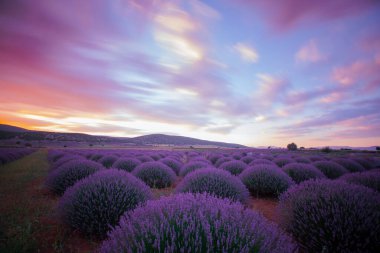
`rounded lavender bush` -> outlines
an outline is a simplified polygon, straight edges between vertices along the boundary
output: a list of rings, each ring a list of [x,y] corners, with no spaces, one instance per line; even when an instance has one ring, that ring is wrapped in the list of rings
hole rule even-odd
[[[366,170],[372,169],[373,167],[373,165],[371,161],[367,159],[358,157],[359,158],[353,158],[353,160],[354,160],[358,163],[362,165]]]
[[[235,201],[239,201],[243,203],[247,202],[249,197],[249,193],[245,186],[237,177],[232,175],[228,172],[214,168],[206,168],[201,170],[197,170],[187,175],[182,181],[176,188],[176,193],[182,193],[186,192],[197,193],[207,192],[221,198],[228,198]]]
[[[58,168],[50,172],[46,179],[45,184],[46,187],[53,192],[59,195],[61,195],[65,192],[67,188],[73,185],[78,181],[100,170],[104,169],[104,167],[96,162],[83,159],[77,160],[69,161]]]
[[[240,159],[240,161],[242,161],[247,164],[251,163],[254,159],[252,156],[246,156]]]
[[[80,181],[66,191],[59,203],[58,208],[60,216],[65,223],[76,229],[88,235],[94,235],[104,237],[111,227],[116,225],[123,213],[134,208],[152,198],[151,190],[141,181],[126,171],[110,169],[99,172]]]
[[[365,171],[367,172],[362,172],[350,173],[344,174],[342,177],[338,178],[347,182],[359,185],[362,185],[372,189],[376,191],[380,192],[380,172],[374,171]]]
[[[273,162],[269,160],[265,159],[262,159],[260,158],[258,159],[253,160],[251,163],[248,164],[251,166],[260,165],[262,164],[267,165],[271,165],[276,166],[278,165]]]
[[[283,192],[287,190],[290,186],[294,184],[293,180],[284,172],[276,166],[270,165],[265,165],[257,165],[253,167],[248,168],[240,174],[240,179],[252,194],[258,197],[261,196],[276,197]]]
[[[311,163],[311,160],[305,157],[297,157],[293,159],[296,161],[294,162],[301,163],[305,163],[307,164]]]
[[[176,174],[171,168],[164,164],[160,162],[145,162],[136,167],[133,171],[132,174],[139,178],[143,181],[149,186],[153,188],[163,188],[171,186],[174,182],[176,178]]]
[[[104,167],[109,168],[111,167],[118,158],[118,157],[112,155],[108,155],[106,156],[102,156],[104,157],[100,158],[98,162],[102,164]]]
[[[168,166],[177,174],[175,175],[179,175],[180,170],[182,163],[174,159],[170,158],[164,158],[160,160],[159,161]]]
[[[328,161],[315,161],[317,162],[313,162],[313,165],[319,169],[326,177],[331,179],[335,179],[339,177],[348,172],[343,166],[334,162]]]
[[[235,175],[239,175],[247,166],[244,162],[236,160],[234,160],[232,161],[226,162],[222,164],[219,168],[230,172],[231,174]]]
[[[113,168],[120,169],[130,172],[132,172],[137,166],[141,164],[141,163],[138,159],[126,157],[122,157],[115,161],[115,162],[112,166]]]
[[[147,155],[142,155],[135,157],[143,163],[148,162],[154,162],[154,159]]]
[[[220,166],[226,162],[232,161],[234,159],[227,157],[222,157],[218,159],[215,164],[215,167],[219,168]]]
[[[356,172],[365,171],[365,168],[359,163],[351,159],[339,158],[335,159],[333,161],[339,164],[349,171],[350,172]]]
[[[280,196],[278,210],[281,226],[293,234],[298,241],[305,246],[308,252],[379,252],[380,246],[379,233],[380,235],[380,195],[374,191],[365,187],[349,184],[339,180],[335,181],[323,179],[321,180],[309,180],[291,188],[286,192]]]
[[[295,161],[290,158],[284,157],[279,157],[277,158],[276,158],[272,161],[276,164],[278,165],[276,166],[283,167],[287,164],[292,163]]]
[[[289,163],[282,168],[285,173],[286,173],[297,183],[311,179],[317,179],[326,178],[324,174],[319,170],[317,168],[310,164],[304,163]]]
[[[208,163],[197,161],[193,162],[190,162],[186,164],[181,167],[179,175],[182,177],[186,176],[189,173],[196,170],[208,167],[211,166]]]
[[[291,239],[286,235],[274,224],[270,222],[257,212],[247,209],[239,203],[225,199],[221,199],[205,194],[180,194],[167,197],[154,201],[148,201],[146,205],[126,213],[121,219],[119,225],[109,233],[109,238],[103,243],[99,252],[104,253],[135,252],[165,252],[169,253],[182,252],[237,252],[242,253],[255,252],[288,253],[296,251],[296,245],[292,243]]]

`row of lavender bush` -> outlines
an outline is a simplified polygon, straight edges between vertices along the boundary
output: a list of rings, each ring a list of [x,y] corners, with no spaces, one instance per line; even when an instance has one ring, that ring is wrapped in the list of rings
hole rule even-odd
[[[36,151],[34,150],[36,149],[24,148],[0,148],[0,165],[2,165],[19,159]]]
[[[252,252],[254,248],[261,252],[294,252],[296,248],[289,238],[275,226],[253,211],[245,218],[240,209],[244,210],[249,197],[249,192],[256,196],[265,196],[280,197],[279,212],[282,227],[294,235],[299,242],[312,252],[369,252],[379,246],[376,242],[380,233],[378,218],[379,193],[368,189],[367,186],[378,191],[380,179],[378,170],[374,169],[379,165],[376,159],[360,157],[301,156],[288,153],[273,154],[250,151],[232,152],[184,152],[133,150],[72,150],[64,151],[56,150],[49,153],[49,159],[52,165],[46,184],[52,191],[63,196],[59,205],[59,211],[62,219],[68,224],[87,234],[104,237],[110,229],[114,229],[102,246],[102,252],[179,252],[187,247],[195,252]],[[362,201],[374,203],[362,211],[363,205],[356,204],[340,195],[330,204],[329,190],[322,190],[328,183],[349,192],[353,182],[358,196],[370,194],[376,196],[371,199],[362,196]],[[314,181],[324,194],[318,195],[314,198],[298,194],[290,201],[289,193]],[[171,186],[182,176],[182,181],[176,186],[175,195],[161,200],[153,200],[150,188],[159,188]],[[366,214],[368,218],[362,230],[348,230],[351,234],[344,232],[346,226],[356,226],[356,222],[348,223],[346,217],[362,218],[359,213]],[[298,209],[309,212],[313,217],[313,221],[299,219]],[[334,228],[322,226],[331,215],[336,218]],[[221,210],[229,209],[231,204],[234,210],[224,216],[220,214]],[[235,223],[239,225],[238,230],[228,227]],[[339,233],[340,237],[331,236],[330,233]],[[200,208],[197,202],[202,202],[205,208]],[[327,208],[330,212],[330,216],[324,216]],[[240,237],[233,237],[234,233],[239,233]],[[251,226],[257,228],[256,232],[251,230]],[[284,247],[279,247],[278,242],[282,242]],[[118,220],[125,213],[118,226]],[[328,203],[310,205],[310,203]],[[341,215],[337,210],[344,210]]]

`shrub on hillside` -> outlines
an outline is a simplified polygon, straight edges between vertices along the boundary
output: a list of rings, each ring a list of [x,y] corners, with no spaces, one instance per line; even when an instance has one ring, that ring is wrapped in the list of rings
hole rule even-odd
[[[261,164],[256,166],[245,169],[240,175],[240,179],[252,194],[256,196],[265,196],[276,197],[283,192],[287,190],[290,186],[294,184],[293,180],[284,172],[279,168],[275,166],[271,165],[267,165]]]
[[[134,169],[132,173],[143,181],[149,186],[153,188],[163,188],[171,186],[174,182],[176,178],[175,172],[168,166],[160,162],[146,162],[141,164]]]
[[[228,171],[221,170],[214,168],[206,168],[201,170],[197,170],[187,175],[177,187],[176,190],[177,193],[186,193],[184,192],[199,193],[206,192],[214,195],[221,198],[228,198],[235,201],[239,201],[245,203],[248,199],[249,193],[244,185],[238,178],[232,175]]]
[[[138,252],[165,252],[169,253],[180,252],[237,252],[242,253],[255,252],[290,253],[296,251],[296,246],[283,232],[257,212],[247,209],[241,204],[225,199],[221,199],[205,194],[180,194],[168,197],[163,197],[158,200],[150,201],[145,205],[127,213],[121,218],[119,226],[109,233],[109,238],[101,245],[100,253]]]
[[[281,225],[287,230],[293,234],[296,239],[306,247],[307,252],[378,252],[380,248],[379,236],[380,232],[380,195],[374,191],[364,187],[346,183],[342,181],[323,180],[309,180],[291,188],[285,193],[280,196],[278,211]]]
[[[104,237],[109,230],[118,223],[120,216],[125,212],[134,208],[152,198],[152,195],[149,187],[129,173],[121,170],[109,169],[94,174],[80,181],[66,191],[59,203],[58,210],[61,218],[63,222],[80,231],[88,235],[95,235]]]

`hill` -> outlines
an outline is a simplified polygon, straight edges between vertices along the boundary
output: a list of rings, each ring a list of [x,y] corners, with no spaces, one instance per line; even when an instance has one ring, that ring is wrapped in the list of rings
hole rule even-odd
[[[193,138],[182,136],[176,136],[161,134],[152,134],[129,138],[130,137],[121,137],[99,136],[80,133],[62,133],[56,132],[34,131],[7,125],[1,125],[0,130],[0,140],[9,140],[14,139],[28,141],[44,141],[67,142],[69,141],[74,142],[97,143],[101,143],[106,144],[110,143],[132,145],[162,145],[185,146],[212,146],[234,148],[241,148],[245,146],[239,144],[220,142],[210,141]]]

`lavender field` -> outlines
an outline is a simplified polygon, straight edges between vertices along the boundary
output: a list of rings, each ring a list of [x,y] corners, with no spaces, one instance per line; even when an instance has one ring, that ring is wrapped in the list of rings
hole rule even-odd
[[[61,0],[0,0],[0,253],[291,253],[380,253],[380,0]]]
[[[233,252],[377,252],[380,248],[380,155],[375,153],[351,152],[290,151],[282,150],[236,149],[183,150],[139,149],[49,149],[41,159],[46,159],[46,171],[39,181],[37,194],[44,197],[44,202],[50,203],[49,210],[37,217],[41,226],[30,235],[36,243],[32,249],[39,252]],[[33,150],[1,149],[2,161],[10,160],[30,154]],[[57,241],[57,229],[65,230],[66,238],[58,248],[53,246]],[[2,248],[11,249],[5,240],[10,235],[8,231],[3,231]],[[51,232],[50,236],[40,238],[43,229]],[[48,244],[42,242],[46,237],[50,240]],[[46,224],[45,219],[54,220]]]

